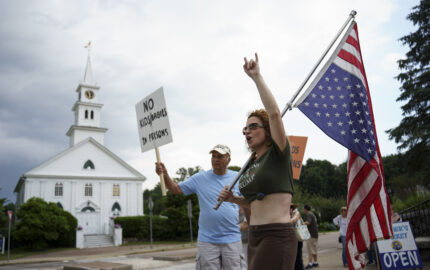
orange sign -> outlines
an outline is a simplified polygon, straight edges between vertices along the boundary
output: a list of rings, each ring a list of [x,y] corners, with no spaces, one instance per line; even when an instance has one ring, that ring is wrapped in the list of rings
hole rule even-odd
[[[292,157],[292,161],[293,177],[295,180],[299,180],[303,161],[304,154],[308,137],[298,136],[288,136]]]

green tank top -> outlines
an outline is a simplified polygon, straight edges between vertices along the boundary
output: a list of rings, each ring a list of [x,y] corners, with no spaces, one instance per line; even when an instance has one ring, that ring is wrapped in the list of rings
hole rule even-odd
[[[261,200],[267,195],[275,193],[287,193],[294,194],[293,182],[290,146],[287,138],[287,143],[284,152],[280,150],[276,143],[272,141],[272,144],[266,152],[258,159],[250,162],[246,170],[241,177],[239,183],[239,190],[249,203],[257,199]]]

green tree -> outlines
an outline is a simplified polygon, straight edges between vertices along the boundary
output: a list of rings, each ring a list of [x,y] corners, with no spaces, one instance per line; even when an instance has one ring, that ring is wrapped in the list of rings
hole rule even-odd
[[[48,203],[40,198],[31,198],[19,207],[17,214],[18,222],[17,222],[14,236],[21,246],[26,246],[35,249],[40,249],[48,246],[52,247],[52,246],[56,247],[74,243],[74,238],[77,221],[71,214],[58,207],[55,203]],[[59,241],[65,241],[68,243],[62,243]]]
[[[302,192],[325,197],[346,197],[347,193],[346,186],[347,181],[346,176],[346,164],[341,164],[340,166],[336,166],[326,160],[318,160],[308,159],[305,165],[303,165],[301,174],[300,179],[297,184],[300,186]]]
[[[405,156],[406,160],[405,164],[408,168],[408,179],[415,179],[419,183],[424,184],[428,179],[430,175],[430,141],[430,44],[430,0],[421,0],[419,5],[414,7],[412,11],[407,17],[417,27],[416,31],[405,36],[400,39],[404,45],[408,45],[410,49],[406,55],[406,59],[399,60],[398,63],[401,73],[396,77],[402,84],[400,89],[401,93],[396,101],[406,102],[402,107],[404,117],[397,127],[387,130],[390,139],[394,139],[396,143],[400,143],[398,150],[407,149]]]
[[[6,202],[6,198],[0,198],[0,235],[5,235],[6,230],[8,225],[8,221],[7,210],[5,209],[4,204]]]

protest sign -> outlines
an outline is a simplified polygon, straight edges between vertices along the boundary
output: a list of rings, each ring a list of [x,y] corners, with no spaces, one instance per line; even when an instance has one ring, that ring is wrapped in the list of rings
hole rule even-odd
[[[383,270],[401,269],[422,268],[423,266],[422,260],[415,241],[409,222],[400,222],[392,224],[394,235],[393,239],[379,240],[377,243],[378,251],[381,265]]]
[[[163,88],[161,87],[140,101],[135,106],[136,110],[137,122],[140,143],[142,152],[149,151],[147,150],[155,149],[157,162],[161,162],[158,147],[164,145],[173,141],[168,116],[164,95]],[[163,196],[167,195],[166,194],[163,175],[160,175],[161,187]]]
[[[306,146],[308,137],[298,136],[288,136],[288,138],[290,142],[290,146],[292,158],[293,179],[298,180],[299,180],[302,166],[303,162],[303,159]]]

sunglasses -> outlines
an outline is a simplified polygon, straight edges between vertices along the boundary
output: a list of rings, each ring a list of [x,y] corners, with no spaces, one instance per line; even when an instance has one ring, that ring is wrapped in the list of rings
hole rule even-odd
[[[254,130],[258,128],[264,128],[265,126],[258,123],[253,123],[249,124],[250,125],[244,127],[242,131],[243,135],[245,135],[247,130],[249,129],[250,130]]]

